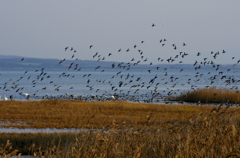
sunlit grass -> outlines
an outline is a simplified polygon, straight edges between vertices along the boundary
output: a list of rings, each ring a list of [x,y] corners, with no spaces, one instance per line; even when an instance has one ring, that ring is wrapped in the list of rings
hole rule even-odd
[[[197,107],[193,105],[167,105],[136,103],[132,103],[124,101],[95,102],[72,101],[52,100],[47,101],[2,101],[0,107],[0,120],[2,124],[2,127],[34,128],[91,128],[100,129],[105,128],[114,121],[117,122],[125,122],[130,125],[135,126],[142,126],[146,121],[146,116],[151,113],[153,120],[160,122],[169,120],[174,119],[179,119],[184,121],[190,116],[198,112],[209,110],[211,108],[205,107]],[[162,120],[158,120],[159,116]]]
[[[49,157],[142,157],[164,157],[168,158],[177,157],[223,157],[240,156],[240,135],[239,131],[240,127],[240,111],[238,107],[222,106],[173,105],[146,104],[140,103],[120,102],[116,101],[106,102],[57,101],[6,101],[0,103],[0,118],[1,122],[9,121],[12,122],[22,122],[30,128],[59,127],[66,128],[87,128],[93,130],[77,133],[65,133],[43,134],[45,133],[30,134],[4,133],[0,134],[0,156],[20,154]]]
[[[212,87],[210,88],[206,88],[194,90],[195,91],[186,92],[176,98],[178,100],[180,100],[188,102],[193,102],[210,103],[228,103],[239,104],[240,102],[240,95],[239,91],[229,89],[225,88],[220,88]]]

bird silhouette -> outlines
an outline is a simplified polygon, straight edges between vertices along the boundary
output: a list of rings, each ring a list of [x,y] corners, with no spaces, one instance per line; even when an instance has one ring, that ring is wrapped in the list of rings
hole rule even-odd
[[[189,55],[194,55],[194,53],[188,53],[184,51],[187,45],[185,42],[181,42],[184,47],[180,47],[175,44],[169,44],[170,39],[160,38],[155,42],[161,47],[157,47],[158,52],[169,48],[173,52],[170,57],[163,56],[166,54],[161,55],[161,57],[156,57],[155,61],[149,58],[151,62],[143,64],[148,60],[148,54],[145,48],[144,40],[132,43],[137,43],[124,48],[128,54],[125,58],[127,62],[109,62],[110,58],[112,59],[115,57],[115,53],[103,53],[101,54],[97,52],[89,55],[93,55],[92,65],[86,68],[86,66],[82,60],[78,60],[76,50],[71,47],[70,51],[75,52],[69,55],[70,60],[65,59],[57,61],[57,66],[64,69],[64,71],[58,74],[58,78],[56,79],[52,77],[57,71],[51,74],[44,68],[36,70],[31,72],[31,70],[23,71],[22,76],[16,79],[8,80],[0,89],[4,91],[16,93],[29,97],[25,99],[30,99],[30,94],[26,95],[23,91],[25,87],[21,82],[30,82],[32,89],[36,90],[35,94],[30,91],[31,97],[40,98],[78,99],[94,101],[103,99],[100,93],[105,93],[105,99],[114,99],[118,100],[123,99],[137,101],[141,100],[140,97],[145,97],[146,102],[152,102],[157,95],[161,92],[164,95],[176,95],[181,88],[187,86],[194,90],[204,82],[205,86],[217,85],[221,82],[235,90],[240,81],[235,77],[228,74],[233,73],[240,62],[240,60],[235,60],[235,56],[230,58],[235,62],[232,66],[225,69],[220,64],[216,64],[218,57],[227,52],[223,49],[216,52],[211,51],[213,59],[204,56],[204,53],[197,52],[197,56],[203,56],[203,58],[198,57],[190,62],[187,70],[195,70],[192,74],[185,70],[185,66],[181,63],[185,62],[184,58]],[[64,80],[70,83],[74,82],[79,79],[78,76],[83,76],[79,83],[83,83],[89,91],[84,95],[77,96],[77,95],[66,94],[65,89],[68,92],[77,90],[77,86],[69,85],[68,86],[59,84]],[[44,96],[37,96],[42,91],[50,92],[50,90],[57,91],[56,94],[63,93],[57,96],[48,95]],[[133,70],[140,70],[143,74],[142,76],[134,73]],[[162,62],[170,65],[156,65],[155,62]],[[13,94],[9,96],[12,101],[14,95]],[[89,49],[93,49],[93,45],[89,45]],[[65,47],[65,51],[69,50],[68,46]],[[188,79],[186,79],[188,75],[193,75]],[[109,88],[109,92],[103,91]],[[161,85],[165,86],[163,91]],[[210,71],[201,72],[207,69]],[[150,42],[146,40],[146,45]],[[121,48],[116,51],[121,52]],[[152,27],[156,26],[153,22]],[[57,79],[62,81],[58,83]],[[97,95],[93,95],[94,91]],[[23,57],[21,61],[25,60]],[[177,76],[179,72],[181,75]],[[105,87],[103,89],[99,87]]]

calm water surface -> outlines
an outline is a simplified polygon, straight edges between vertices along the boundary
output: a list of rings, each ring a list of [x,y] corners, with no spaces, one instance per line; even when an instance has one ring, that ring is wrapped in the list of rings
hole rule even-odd
[[[36,70],[8,69],[0,69],[0,94],[3,100],[4,95],[9,98],[12,95],[15,100],[26,100],[24,93],[28,93],[30,95],[30,99],[41,99],[45,96],[49,97],[53,96],[57,97],[74,95],[74,97],[81,96],[101,95],[110,96],[114,94],[124,94],[130,96],[141,96],[145,95],[158,94],[162,96],[172,95],[176,95],[188,90],[199,88],[203,88],[206,86],[213,86],[233,88],[238,89],[238,82],[232,83],[227,85],[226,82],[227,78],[222,79],[222,75],[214,69],[201,69],[197,71],[193,69],[188,69],[181,71],[178,68],[165,70],[161,69],[157,70],[152,68],[149,73],[148,69],[142,70],[120,70],[110,69],[103,72],[100,70],[96,70],[87,69],[79,71],[64,69],[46,69],[42,70],[40,69]],[[235,81],[240,79],[239,72],[233,70],[228,72],[224,70],[224,74],[228,77],[234,76]]]

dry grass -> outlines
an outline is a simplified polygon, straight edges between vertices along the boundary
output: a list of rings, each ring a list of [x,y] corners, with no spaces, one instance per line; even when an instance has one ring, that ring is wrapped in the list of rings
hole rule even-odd
[[[202,103],[222,103],[227,102],[235,104],[239,104],[240,102],[240,95],[239,91],[237,91],[225,88],[221,88],[211,87],[212,88],[207,88],[199,89],[189,92],[187,92],[178,97],[177,96],[177,100],[181,100],[189,102],[198,102],[200,101]]]
[[[54,100],[50,101],[4,101],[0,102],[0,122],[2,123],[2,127],[34,128],[86,128],[105,129],[114,122],[120,123],[124,123],[129,126],[138,127],[145,125],[147,120],[148,120],[147,116],[151,113],[151,120],[155,123],[160,123],[172,120],[186,121],[191,115],[201,112],[208,111],[212,108],[208,107],[197,107],[193,105],[186,106],[174,105],[143,104],[131,103],[122,101],[100,102],[67,101]]]
[[[110,132],[96,131],[83,132],[75,134],[0,134],[0,155],[11,155],[20,153],[32,155],[40,157],[44,154],[44,157],[130,157],[185,157],[240,157],[240,112],[238,108],[222,106],[217,107],[186,105],[167,105],[145,104],[140,104],[124,102],[102,102],[98,103],[92,102],[62,101],[43,101],[39,102],[9,102],[9,109],[13,106],[21,106],[21,109],[29,104],[38,104],[39,113],[34,113],[40,121],[41,116],[45,118],[44,112],[53,117],[53,113],[63,115],[63,111],[69,112],[73,116],[75,114],[84,115],[91,115],[87,123],[85,118],[81,126],[85,126],[97,128],[107,128]],[[0,105],[0,111],[6,110],[6,103]],[[69,122],[76,120],[68,116]],[[55,107],[62,107],[57,110],[51,111]],[[28,113],[34,112],[34,106]],[[50,117],[46,120],[51,124]],[[8,112],[14,115],[13,111],[9,110]],[[21,116],[25,114],[23,109]],[[70,127],[75,126],[71,122]],[[54,102],[56,104],[51,106]]]

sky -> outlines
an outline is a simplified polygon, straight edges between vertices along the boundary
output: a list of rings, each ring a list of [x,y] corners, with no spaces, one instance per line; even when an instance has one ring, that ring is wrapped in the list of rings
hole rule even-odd
[[[240,19],[239,21],[240,12],[239,8],[240,4],[240,0],[233,0],[229,1],[223,0],[201,0],[196,1],[190,0],[173,1],[165,0],[123,0],[119,1],[107,0],[90,0],[86,1],[72,0],[43,0],[39,1],[25,0],[2,0],[0,7],[0,41],[1,45],[0,50],[0,55],[15,55],[40,58],[71,59],[73,52],[69,50],[65,51],[65,47],[73,48],[76,52],[74,58],[85,60],[93,60],[93,56],[97,51],[100,58],[105,57],[105,61],[119,61],[128,62],[135,58],[135,61],[142,57],[137,50],[141,50],[143,58],[155,64],[159,63],[158,58],[165,59],[163,63],[170,57],[174,57],[181,52],[185,52],[190,54],[182,59],[176,58],[176,63],[181,60],[185,63],[194,63],[196,60],[201,61],[205,56],[209,60],[214,60],[218,63],[223,64],[232,64],[237,62],[240,58]],[[211,51],[215,52],[219,51],[220,55],[215,60]],[[166,39],[164,47],[160,41],[161,39]],[[176,44],[176,49],[172,46],[172,44]],[[201,56],[196,56],[199,51]],[[227,53],[221,53],[224,49]],[[126,52],[127,48],[131,51]],[[109,52],[113,55],[108,56]],[[91,49],[88,46],[93,45]],[[186,42],[186,46],[182,45]],[[117,51],[121,48],[121,52]]]

